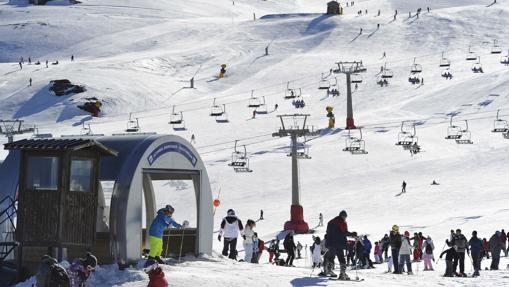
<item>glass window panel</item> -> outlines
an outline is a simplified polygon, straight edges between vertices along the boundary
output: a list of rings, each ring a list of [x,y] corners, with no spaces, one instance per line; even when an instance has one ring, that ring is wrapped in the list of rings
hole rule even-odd
[[[58,190],[59,166],[59,157],[43,156],[29,156],[27,160],[26,176],[25,181],[25,188],[28,190]]]
[[[89,160],[80,159],[80,160],[71,160],[70,183],[70,191],[83,192],[91,192],[92,171],[93,161]]]

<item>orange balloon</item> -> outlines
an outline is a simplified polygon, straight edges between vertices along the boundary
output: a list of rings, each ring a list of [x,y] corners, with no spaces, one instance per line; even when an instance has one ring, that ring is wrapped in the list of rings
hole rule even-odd
[[[220,204],[220,200],[219,199],[215,199],[213,202],[213,206],[216,207],[218,207]]]

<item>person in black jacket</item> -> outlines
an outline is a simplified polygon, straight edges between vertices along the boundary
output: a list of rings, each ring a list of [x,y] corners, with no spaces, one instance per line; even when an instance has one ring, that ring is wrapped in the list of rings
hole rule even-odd
[[[295,254],[296,244],[295,246],[293,235],[291,231],[285,238],[283,244],[285,250],[287,254],[286,266],[293,267],[294,267],[293,262],[293,261],[295,258]]]
[[[463,277],[466,277],[466,273],[465,275],[464,271],[465,251],[469,252],[468,251],[468,241],[464,235],[462,234],[460,229],[457,229],[456,232],[451,241],[446,241],[449,247],[450,246],[454,247],[454,248],[456,252],[456,257],[454,258],[453,267],[453,274]],[[459,264],[460,272],[461,273],[457,274],[456,271]]]
[[[453,261],[455,257],[456,259],[456,252],[454,248],[455,247],[450,247],[450,248],[444,251],[440,254],[440,258],[442,258],[443,255],[446,254],[445,260],[446,264],[446,270],[444,276],[445,277],[453,277]]]
[[[349,232],[346,220],[347,216],[346,210],[345,212],[343,209],[337,217],[328,222],[326,234],[327,238],[326,243],[326,247],[329,249],[328,254],[328,262],[334,262],[334,258],[337,257],[340,263],[340,274],[338,279],[343,280],[348,280],[349,278],[346,273],[346,262],[344,253],[347,248],[347,236],[352,236],[356,237],[358,235],[354,232]],[[330,264],[323,266],[327,269],[323,271],[326,275],[330,275],[332,271],[330,268]]]
[[[399,265],[399,250],[402,244],[401,236],[399,233],[399,228],[397,225],[393,225],[392,229],[389,236],[389,244],[391,248],[391,254],[393,262],[394,268],[394,274],[401,274],[401,271]]]
[[[477,237],[477,231],[473,231],[472,233],[472,237],[469,241],[468,243],[470,247],[471,256],[473,263],[474,272],[473,275],[474,277],[479,276],[479,272],[481,269],[481,251],[483,243],[482,240]]]

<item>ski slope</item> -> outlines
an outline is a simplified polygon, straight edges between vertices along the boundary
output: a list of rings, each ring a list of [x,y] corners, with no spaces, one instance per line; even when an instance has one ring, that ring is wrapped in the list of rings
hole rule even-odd
[[[348,211],[350,229],[370,236],[374,243],[396,223],[402,230],[419,231],[431,235],[438,250],[452,228],[461,228],[468,237],[474,228],[487,239],[498,229],[506,228],[508,189],[507,165],[509,141],[491,131],[497,110],[509,120],[509,67],[499,64],[500,55],[489,54],[494,38],[506,54],[509,47],[506,30],[509,25],[509,4],[502,0],[488,8],[492,1],[455,0],[423,1],[384,0],[357,1],[353,7],[345,7],[345,16],[324,17],[326,0],[237,1],[173,0],[153,1],[131,0],[84,0],[78,5],[63,5],[61,1],[45,6],[10,5],[0,0],[0,119],[19,118],[37,126],[40,133],[52,133],[56,136],[80,133],[82,123],[90,124],[94,133],[109,134],[123,132],[130,113],[139,119],[142,132],[174,133],[189,139],[194,133],[197,147],[207,164],[215,195],[220,194],[221,204],[214,215],[216,226],[229,208],[234,208],[243,220],[258,218],[259,210],[264,210],[266,220],[258,222],[257,233],[265,240],[272,239],[289,217],[291,173],[287,139],[272,138],[280,124],[276,115],[294,112],[311,114],[310,125],[323,130],[320,137],[306,138],[312,159],[300,161],[301,197],[306,219],[313,228],[321,211],[327,221],[344,209]],[[230,262],[214,257],[166,267],[170,283],[176,286],[195,286],[206,281],[212,286],[333,286],[338,284],[311,277],[305,261],[297,261],[298,268],[292,269],[264,265],[256,266]],[[336,75],[341,96],[332,98],[317,89],[322,73],[327,74],[337,61],[362,60],[368,69],[353,95],[355,124],[362,126],[368,154],[355,156],[342,151],[347,132],[343,130],[346,115],[345,76]],[[509,272],[483,273],[480,279],[442,279],[438,271],[409,277],[384,276],[385,266],[374,270],[360,272],[366,286],[381,286],[390,279],[390,286],[484,286],[503,285]],[[111,266],[104,266],[94,276],[93,286],[146,286],[147,278],[139,269],[119,273]],[[417,133],[423,152],[414,156],[394,145],[403,120],[421,121]],[[236,139],[247,146],[254,173],[237,175],[227,165]],[[467,119],[474,145],[459,145],[445,139],[450,114],[457,114],[454,119],[458,125]],[[48,81],[62,78],[86,86],[87,93],[56,98],[48,92]],[[94,119],[75,106],[87,97],[97,97],[103,101],[103,116]],[[256,97],[265,97],[269,113],[252,119],[252,109],[247,108],[252,89]],[[291,88],[301,88],[306,107],[297,111],[284,96],[288,81]],[[218,125],[209,114],[214,97],[219,105],[225,104],[230,123]],[[173,105],[184,114],[187,131],[173,131],[168,124]],[[424,85],[410,85],[408,78],[413,59],[423,66]],[[385,63],[395,74],[387,88],[376,85],[377,74]],[[192,211],[182,208],[193,203],[183,196],[178,198],[176,217],[178,221],[193,218]],[[481,57],[484,74],[475,74],[470,70],[473,63],[465,60],[469,47]],[[438,66],[443,51],[452,63],[453,80],[444,80]],[[169,183],[158,183],[156,187],[158,205],[176,200],[164,193]],[[334,106],[337,129],[328,130],[325,106]],[[59,65],[25,65],[19,70],[19,57],[34,61],[59,61]],[[222,63],[228,65],[226,78],[216,80]],[[302,244],[311,244],[311,234],[296,237]],[[407,193],[398,197],[402,180],[408,181]],[[195,73],[195,89],[186,88]],[[221,243],[214,239],[214,249],[220,253]],[[432,9],[415,16],[418,7]],[[264,57],[264,49],[270,42],[269,55]],[[325,230],[317,227],[316,233],[322,235]],[[6,156],[6,151],[0,151],[0,159]],[[429,186],[436,179],[440,186]],[[399,17],[392,21],[395,9]],[[26,86],[31,77],[34,85]]]

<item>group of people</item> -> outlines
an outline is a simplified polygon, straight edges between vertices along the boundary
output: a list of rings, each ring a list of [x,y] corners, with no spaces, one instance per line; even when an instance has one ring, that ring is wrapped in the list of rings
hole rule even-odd
[[[41,260],[38,271],[36,275],[36,287],[84,287],[86,282],[95,269],[98,263],[97,258],[92,253],[87,252],[84,258],[77,258],[73,260],[71,264],[67,269],[61,266],[56,259],[48,255],[44,255]]]
[[[296,108],[303,108],[305,107],[305,103],[304,100],[300,99],[302,100],[294,100],[292,101],[292,105]]]

